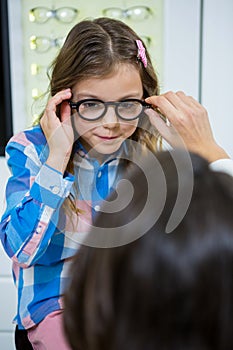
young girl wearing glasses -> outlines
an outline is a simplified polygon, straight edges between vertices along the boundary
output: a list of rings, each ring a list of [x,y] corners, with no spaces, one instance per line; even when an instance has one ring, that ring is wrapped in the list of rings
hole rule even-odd
[[[20,345],[22,330],[26,330],[33,348],[51,350],[59,346],[59,350],[69,349],[62,330],[62,313],[63,305],[62,296],[69,282],[69,265],[83,238],[90,228],[93,219],[100,209],[101,203],[116,187],[118,180],[124,178],[124,173],[133,162],[135,152],[142,156],[150,151],[155,153],[160,147],[161,136],[173,147],[178,147],[182,144],[190,151],[195,152],[204,157],[216,167],[231,168],[232,162],[226,153],[214,140],[209,123],[207,112],[197,101],[181,92],[170,92],[159,95],[158,81],[145,46],[135,32],[122,22],[106,18],[99,18],[92,21],[87,20],[79,23],[70,31],[64,44],[54,62],[50,85],[50,97],[41,119],[37,125],[13,137],[7,145],[6,151],[12,175],[7,184],[6,193],[7,206],[0,225],[0,229],[3,246],[13,263],[13,276],[18,289],[18,307],[15,322],[17,326],[16,343]]]

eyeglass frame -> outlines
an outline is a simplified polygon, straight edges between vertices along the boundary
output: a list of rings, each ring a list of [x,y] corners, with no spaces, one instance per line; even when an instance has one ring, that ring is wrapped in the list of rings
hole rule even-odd
[[[138,9],[142,10],[142,9],[146,11],[148,15],[153,15],[153,12],[151,8],[147,6],[142,5],[140,6],[134,5],[136,6],[133,6],[123,9],[119,7],[112,7],[106,8],[102,10],[103,15],[109,17],[115,17],[110,14],[106,14],[110,11],[113,10],[118,10],[120,11],[122,15],[120,18],[131,19],[132,15],[129,14],[130,12],[136,9],[137,11]],[[143,18],[146,19],[147,17]]]
[[[49,8],[45,6],[37,6],[39,7],[35,7],[29,10],[29,15],[31,14],[36,18],[34,14],[35,11],[38,10],[43,9],[47,11],[47,15],[49,12],[50,14],[44,22],[41,22],[35,19],[35,22],[43,24],[47,22],[51,19],[54,18],[59,21],[63,23],[71,23],[74,19],[79,13],[79,10],[73,7],[65,6],[60,7],[55,9]],[[58,15],[57,17],[57,12],[61,10],[64,9],[72,10],[74,14],[74,16],[71,21],[67,22],[60,19]]]
[[[150,108],[153,106],[147,103],[143,100],[137,99],[127,99],[119,101],[107,101],[105,102],[99,99],[92,99],[88,98],[90,99],[84,99],[77,102],[74,102],[70,100],[68,102],[71,108],[71,109],[75,109],[80,117],[85,120],[90,122],[98,120],[104,117],[106,114],[109,105],[110,106],[114,106],[115,110],[115,112],[118,118],[125,121],[130,121],[138,119],[144,113],[145,109]],[[88,101],[91,101],[98,102],[102,103],[105,107],[103,113],[98,117],[93,119],[85,118],[79,111],[79,106],[83,103]],[[142,111],[135,117],[131,118],[125,118],[121,116],[118,112],[118,108],[119,104],[126,102],[138,102],[140,103],[142,107]]]
[[[64,43],[65,37],[60,37],[54,38],[47,36],[36,36],[34,35],[30,37],[30,44],[31,50],[35,51],[39,53],[44,53],[48,52],[51,48],[55,47],[60,48],[62,47],[63,43],[60,43],[60,41],[61,39]],[[47,50],[41,50],[37,48],[42,46],[44,45],[37,44],[37,40],[39,39],[40,40],[47,40],[49,44],[48,48],[45,49]],[[34,47],[32,49],[32,45],[36,47]]]

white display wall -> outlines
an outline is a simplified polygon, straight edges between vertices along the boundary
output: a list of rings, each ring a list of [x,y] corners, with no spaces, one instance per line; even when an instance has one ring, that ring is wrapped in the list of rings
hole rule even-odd
[[[203,45],[202,72],[201,92],[202,102],[207,109],[216,139],[229,154],[233,159],[233,108],[232,104],[233,96],[233,0],[224,0],[220,2],[217,0],[204,0]]]

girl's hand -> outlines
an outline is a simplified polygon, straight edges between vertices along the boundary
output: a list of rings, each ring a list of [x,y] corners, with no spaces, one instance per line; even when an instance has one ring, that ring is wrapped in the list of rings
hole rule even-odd
[[[70,107],[67,102],[71,97],[71,89],[67,89],[59,92],[51,98],[48,102],[44,113],[40,121],[40,124],[43,131],[47,140],[49,148],[49,155],[46,163],[50,166],[63,173],[65,170],[70,157],[74,141],[74,134],[73,129],[71,123],[71,118]],[[57,117],[56,112],[56,107],[61,104],[61,120]]]
[[[229,158],[225,151],[216,143],[213,136],[207,112],[203,106],[196,101],[193,97],[185,95],[184,92],[168,92],[158,96],[147,97],[146,102],[152,104],[163,115],[167,118],[168,122],[167,124],[156,111],[148,108],[147,113],[152,124],[156,127],[164,139],[173,147],[185,147],[190,151],[198,154],[205,158],[209,161],[212,162],[218,159]]]

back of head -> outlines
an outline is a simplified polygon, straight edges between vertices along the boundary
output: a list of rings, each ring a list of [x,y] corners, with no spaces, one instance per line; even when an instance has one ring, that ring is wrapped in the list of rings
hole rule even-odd
[[[135,242],[134,257],[126,257],[130,261],[134,261],[135,268],[125,273],[129,276],[135,274],[134,284],[139,286],[134,291],[137,295],[131,305],[142,295],[144,300],[138,303],[141,308],[138,319],[145,319],[138,327],[147,331],[151,325],[155,332],[145,332],[144,340],[151,339],[148,349],[153,348],[165,349],[208,350],[233,349],[233,337],[231,327],[233,320],[233,220],[232,214],[233,202],[233,179],[228,175],[211,171],[207,162],[203,159],[196,155],[191,155],[194,179],[192,197],[187,212],[179,225],[170,234],[165,234],[166,226],[176,202],[180,184],[176,172],[176,165],[169,155],[161,154],[161,162],[167,181],[167,197],[163,212],[157,222],[139,242]],[[183,173],[184,188],[188,182],[189,173],[184,160]],[[182,160],[182,151],[178,157]]]
[[[194,174],[193,194],[189,207],[180,224],[169,235],[164,232],[179,190],[176,165],[170,153],[164,152],[157,155],[167,181],[167,197],[163,212],[157,221],[146,234],[132,243],[115,248],[97,248],[83,247],[77,255],[72,266],[72,282],[65,299],[65,326],[72,349],[96,350],[100,349],[143,350],[147,349],[180,350],[219,350],[233,348],[232,326],[233,322],[233,227],[232,209],[233,205],[233,179],[225,174],[212,172],[205,160],[195,155],[191,155]],[[120,215],[102,213],[97,219],[96,226],[112,227],[127,224],[146,198],[148,192],[147,183],[141,171],[137,169],[132,173],[130,180],[134,186],[135,194],[131,204]],[[142,228],[132,224],[127,226],[126,236]],[[184,182],[189,175],[184,161],[183,166]],[[156,205],[155,197],[150,210],[150,216],[154,215],[154,204]],[[178,152],[178,158],[182,165],[183,153]],[[148,170],[152,164],[147,163]],[[155,185],[157,180],[154,173]]]

